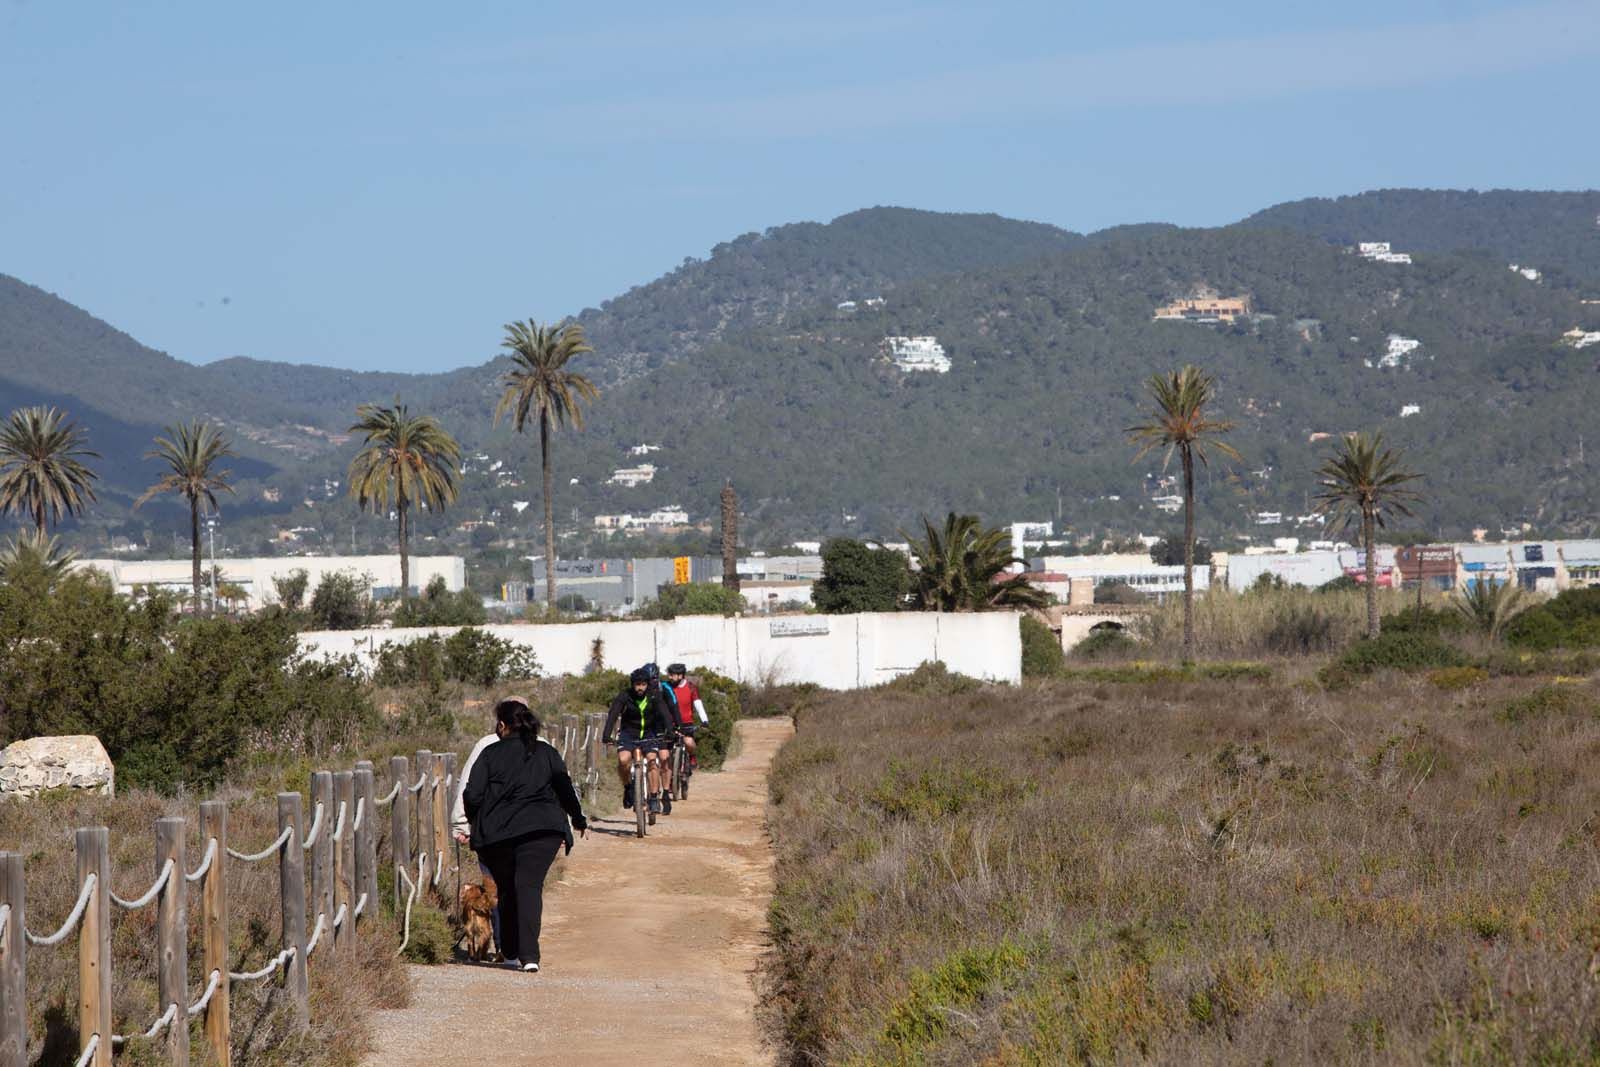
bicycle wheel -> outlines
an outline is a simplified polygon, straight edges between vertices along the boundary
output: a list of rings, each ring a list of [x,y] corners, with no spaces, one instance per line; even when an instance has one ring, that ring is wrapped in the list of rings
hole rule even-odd
[[[674,747],[672,762],[672,781],[675,798],[680,801],[686,799],[687,793],[687,766],[686,751],[681,741]]]
[[[633,777],[636,823],[636,836],[642,838],[646,836],[648,819],[647,814],[648,805],[647,784],[642,753],[635,752],[632,773]]]

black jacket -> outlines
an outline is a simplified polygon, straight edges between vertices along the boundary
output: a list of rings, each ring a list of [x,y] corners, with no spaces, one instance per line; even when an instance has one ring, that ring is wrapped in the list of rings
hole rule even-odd
[[[608,743],[620,735],[635,739],[647,735],[658,735],[671,738],[676,732],[676,722],[659,690],[647,690],[644,698],[647,702],[644,714],[644,728],[641,732],[641,716],[637,700],[630,686],[618,694],[611,703],[602,733],[602,740]]]
[[[588,824],[561,755],[551,745],[537,741],[528,749],[518,737],[510,737],[487,747],[475,762],[463,793],[464,808],[471,827],[471,847],[476,851],[533,834],[551,833],[569,836],[568,817],[572,826],[582,831]]]

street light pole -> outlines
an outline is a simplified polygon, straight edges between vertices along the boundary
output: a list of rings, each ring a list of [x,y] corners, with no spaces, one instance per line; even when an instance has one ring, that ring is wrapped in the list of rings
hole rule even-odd
[[[211,588],[211,612],[215,615],[217,602],[217,577],[215,547],[215,540],[216,518],[207,518],[207,524],[210,548],[211,566],[210,584]]]

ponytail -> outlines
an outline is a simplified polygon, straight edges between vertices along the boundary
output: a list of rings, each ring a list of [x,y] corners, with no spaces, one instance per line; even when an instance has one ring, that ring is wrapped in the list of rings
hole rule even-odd
[[[508,698],[499,702],[495,709],[497,721],[505,726],[508,737],[514,735],[520,738],[528,755],[533,753],[541,724],[538,718],[525,701],[519,698]]]

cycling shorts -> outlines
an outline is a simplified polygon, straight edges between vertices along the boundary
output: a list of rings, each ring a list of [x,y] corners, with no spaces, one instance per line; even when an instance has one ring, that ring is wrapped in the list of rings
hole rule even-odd
[[[616,743],[619,752],[628,751],[652,752],[671,748],[670,743],[664,743],[660,735],[656,734],[650,734],[642,737],[634,737],[623,735],[618,737]]]

